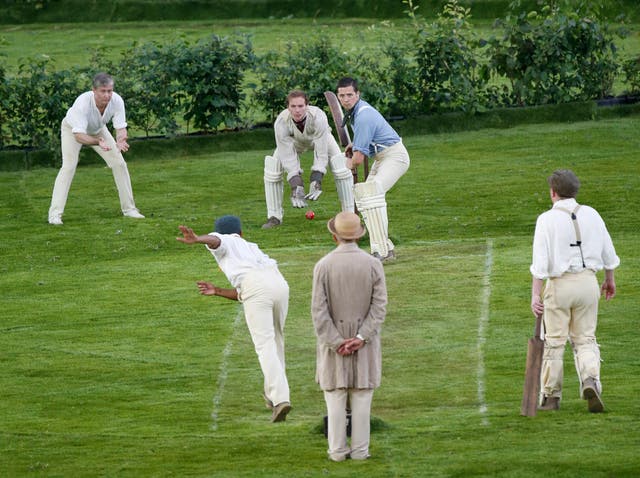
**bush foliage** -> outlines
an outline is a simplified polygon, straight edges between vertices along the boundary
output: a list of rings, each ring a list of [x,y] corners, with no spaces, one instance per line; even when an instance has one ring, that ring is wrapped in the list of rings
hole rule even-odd
[[[171,136],[184,131],[209,131],[253,125],[258,117],[271,121],[283,107],[287,92],[296,88],[305,90],[314,104],[325,104],[322,92],[334,89],[338,78],[347,75],[359,78],[365,98],[387,115],[402,116],[458,111],[470,114],[505,106],[540,105],[597,99],[610,94],[614,79],[622,74],[631,91],[639,91],[640,74],[637,60],[623,62],[618,57],[614,42],[618,33],[602,18],[600,2],[557,0],[537,11],[522,7],[519,1],[513,2],[507,17],[497,20],[492,38],[478,38],[472,26],[470,10],[454,0],[449,0],[435,20],[429,21],[421,18],[412,0],[404,0],[405,12],[412,20],[414,33],[403,38],[386,36],[381,28],[380,45],[356,52],[340,50],[327,35],[309,36],[304,43],[290,43],[283,53],[269,52],[257,57],[247,36],[224,38],[213,35],[193,43],[182,40],[165,43],[136,43],[121,53],[120,60],[108,61],[97,50],[92,64],[116,77],[116,90],[125,98],[130,126],[149,135]],[[88,88],[93,72],[83,68],[54,71],[49,58],[27,59],[13,75],[0,63],[0,147],[13,146],[57,150],[60,118],[77,95]]]

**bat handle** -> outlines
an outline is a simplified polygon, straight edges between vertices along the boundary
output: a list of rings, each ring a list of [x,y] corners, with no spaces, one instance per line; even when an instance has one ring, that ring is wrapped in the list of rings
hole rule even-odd
[[[536,322],[535,327],[534,336],[539,338],[541,334],[542,322],[542,314],[538,314],[536,317]]]

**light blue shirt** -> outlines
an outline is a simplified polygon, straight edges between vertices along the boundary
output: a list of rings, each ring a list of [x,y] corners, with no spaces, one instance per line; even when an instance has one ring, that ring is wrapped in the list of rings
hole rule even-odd
[[[400,137],[379,112],[364,100],[359,100],[354,107],[351,114],[351,118],[354,135],[353,144],[353,151],[359,151],[368,157],[373,157],[385,148],[393,145],[401,141]]]

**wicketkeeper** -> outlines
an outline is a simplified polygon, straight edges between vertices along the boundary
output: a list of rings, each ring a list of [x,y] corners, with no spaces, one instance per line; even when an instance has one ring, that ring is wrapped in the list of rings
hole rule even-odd
[[[308,96],[304,91],[294,90],[287,97],[287,108],[279,114],[274,124],[276,148],[272,156],[265,156],[264,176],[265,192],[267,207],[267,221],[262,227],[266,229],[278,226],[282,223],[284,213],[283,208],[284,172],[291,189],[291,203],[294,208],[303,208],[307,206],[307,200],[317,200],[322,192],[322,180],[329,168],[333,173],[342,211],[354,212],[353,177],[351,172],[346,166],[346,159],[331,132],[326,114],[319,108],[308,104]],[[312,149],[314,153],[314,160],[311,169],[309,191],[305,192],[299,155]]]

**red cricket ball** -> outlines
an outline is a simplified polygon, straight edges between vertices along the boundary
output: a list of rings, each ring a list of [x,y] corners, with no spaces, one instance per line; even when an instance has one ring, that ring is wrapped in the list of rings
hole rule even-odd
[[[315,215],[314,211],[310,210],[306,212],[305,217],[310,220],[314,219]]]

